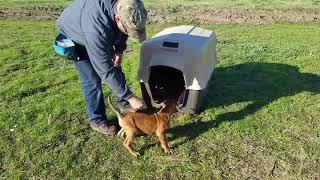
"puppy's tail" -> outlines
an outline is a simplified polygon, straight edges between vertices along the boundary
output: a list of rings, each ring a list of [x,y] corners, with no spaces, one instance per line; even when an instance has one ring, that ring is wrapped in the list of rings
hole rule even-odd
[[[123,118],[123,115],[119,112],[121,111],[117,110],[117,108],[113,105],[111,101],[110,96],[108,98],[108,103],[110,106],[113,112],[114,111],[115,112],[119,120]]]

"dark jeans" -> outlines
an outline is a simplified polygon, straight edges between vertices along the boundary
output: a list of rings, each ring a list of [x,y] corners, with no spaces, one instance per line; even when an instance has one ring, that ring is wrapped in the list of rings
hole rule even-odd
[[[107,120],[106,115],[106,110],[102,89],[102,84],[101,79],[98,75],[94,69],[86,52],[85,49],[81,50],[78,49],[79,56],[78,61],[74,61],[75,66],[77,69],[79,73],[82,84],[82,89],[85,100],[87,113],[91,122],[98,124],[104,123]],[[120,98],[116,95],[116,99],[117,103],[118,106],[122,106],[124,107],[129,105],[128,101],[125,100]]]

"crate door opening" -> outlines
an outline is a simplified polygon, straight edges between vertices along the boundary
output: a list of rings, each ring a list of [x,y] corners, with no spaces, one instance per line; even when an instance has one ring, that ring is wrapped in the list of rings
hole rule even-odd
[[[151,95],[153,99],[156,103],[160,103],[165,100],[169,99],[173,99],[178,100],[182,92],[183,93],[185,89],[185,83],[184,78],[182,72],[174,68],[166,66],[152,66],[151,69],[149,82],[149,86],[151,91]]]

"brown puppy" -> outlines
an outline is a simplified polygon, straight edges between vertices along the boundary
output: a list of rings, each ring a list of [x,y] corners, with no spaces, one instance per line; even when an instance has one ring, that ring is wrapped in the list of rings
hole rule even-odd
[[[148,114],[140,112],[129,112],[123,115],[119,112],[111,102],[110,98],[108,96],[108,102],[111,108],[117,115],[119,122],[119,124],[122,128],[118,134],[121,134],[123,138],[125,133],[125,140],[123,144],[129,151],[133,156],[139,156],[140,154],[133,148],[132,143],[133,145],[133,140],[137,134],[143,133],[151,135],[151,134],[155,134],[159,137],[161,145],[164,150],[167,154],[172,154],[173,150],[169,148],[168,143],[166,136],[166,131],[170,126],[170,118],[173,113],[177,112],[176,104],[177,105],[176,101],[172,100],[167,100],[161,103],[162,107],[158,113]]]

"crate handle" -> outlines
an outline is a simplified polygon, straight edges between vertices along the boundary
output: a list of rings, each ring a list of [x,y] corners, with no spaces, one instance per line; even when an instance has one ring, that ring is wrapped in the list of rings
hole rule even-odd
[[[174,48],[178,48],[179,47],[179,43],[177,42],[169,42],[165,41],[164,43],[163,41],[163,47]]]

